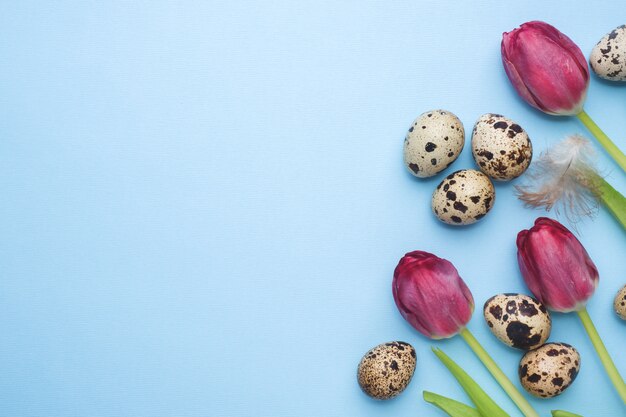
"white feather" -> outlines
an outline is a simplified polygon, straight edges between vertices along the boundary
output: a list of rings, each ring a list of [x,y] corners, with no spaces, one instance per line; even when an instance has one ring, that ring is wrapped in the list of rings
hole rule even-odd
[[[558,216],[562,211],[572,224],[580,220],[582,216],[590,216],[596,213],[599,204],[596,198],[595,178],[599,177],[594,167],[595,153],[590,142],[579,134],[569,137],[553,146],[541,154],[537,161],[533,162],[529,171],[526,176],[527,182],[523,185],[515,187],[519,198],[528,206],[538,208],[542,207],[549,211],[554,208]]]

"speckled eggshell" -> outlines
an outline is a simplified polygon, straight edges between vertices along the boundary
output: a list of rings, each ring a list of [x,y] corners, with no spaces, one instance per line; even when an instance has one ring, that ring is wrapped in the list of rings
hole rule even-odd
[[[431,203],[433,212],[438,219],[445,223],[452,225],[468,225],[476,222],[486,215],[491,209],[495,201],[495,189],[489,178],[481,172],[474,170],[459,170],[447,176],[437,187],[433,194]]]
[[[431,177],[442,171],[456,160],[463,148],[465,139],[464,127],[458,117],[446,110],[433,110],[424,113],[417,117],[409,129],[404,142],[404,161],[407,168],[414,176],[422,178]]]
[[[530,164],[533,152],[531,142],[527,133],[519,124],[501,115],[489,113],[480,117],[474,127],[472,135],[472,150],[473,156],[480,170],[495,180],[507,181],[515,178],[524,173]]]
[[[524,350],[534,349],[545,343],[551,332],[551,317],[544,305],[532,297],[522,294],[513,294],[509,293],[495,295],[485,302],[483,311],[484,317],[492,333],[501,341],[509,346]]]
[[[521,384],[527,392],[535,396],[543,398],[549,398],[559,395],[573,383],[580,369],[580,356],[577,350],[568,344],[562,343],[548,343],[537,349],[528,352],[522,357],[519,367],[519,376]]]
[[[622,25],[612,31],[603,37],[592,50],[590,57],[590,64],[593,70],[599,77],[612,81],[626,81],[626,25]]]
[[[626,285],[620,289],[617,294],[614,301],[614,308],[616,312],[621,319],[626,320]]]
[[[366,394],[375,399],[384,400],[392,398],[401,393],[408,385],[411,380],[415,370],[416,364],[416,355],[415,350],[409,343],[398,341],[394,341],[378,345],[365,354],[359,364],[357,372],[358,382],[361,388]]]

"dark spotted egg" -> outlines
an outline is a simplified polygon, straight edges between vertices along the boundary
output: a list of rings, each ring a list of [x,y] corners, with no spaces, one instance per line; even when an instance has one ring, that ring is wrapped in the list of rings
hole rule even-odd
[[[448,175],[437,187],[433,194],[431,202],[433,212],[440,221],[453,225],[468,225],[476,222],[486,215],[491,209],[495,200],[495,189],[489,178],[484,174],[475,170],[461,170]]]
[[[409,343],[398,341],[380,344],[366,353],[361,360],[358,367],[357,374],[358,382],[361,388],[366,394],[375,399],[384,400],[392,398],[401,393],[408,385],[411,380],[415,370],[416,364],[416,355],[415,350]]]
[[[501,115],[489,113],[480,117],[474,127],[472,135],[472,150],[473,156],[480,170],[495,180],[507,181],[518,177],[529,167],[532,157],[532,144],[526,131],[517,123]]]
[[[465,139],[464,127],[458,117],[446,110],[433,110],[424,113],[415,119],[408,131],[404,141],[404,162],[410,173],[417,177],[423,178],[433,176],[445,169],[456,160],[463,148]]]
[[[548,343],[537,349],[529,351],[522,357],[519,367],[519,376],[521,384],[527,392],[537,397],[548,398],[559,395],[565,391],[575,380],[580,370],[580,356],[577,350],[568,344],[562,343]]]
[[[483,312],[486,322],[493,334],[506,345],[523,350],[535,349],[545,343],[551,332],[551,317],[544,305],[535,299],[524,294],[508,294],[499,294],[492,297],[485,302]]]
[[[617,294],[614,301],[614,308],[616,312],[621,319],[626,320],[626,285],[620,289]]]
[[[592,50],[589,61],[592,69],[599,77],[612,81],[626,81],[626,24],[618,27],[603,37]]]

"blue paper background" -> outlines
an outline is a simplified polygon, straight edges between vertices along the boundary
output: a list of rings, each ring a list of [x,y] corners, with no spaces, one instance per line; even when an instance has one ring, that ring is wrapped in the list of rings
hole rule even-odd
[[[513,417],[520,415],[460,339],[433,343],[413,331],[397,313],[390,291],[392,272],[401,255],[413,249],[429,250],[453,261],[474,293],[478,308],[470,327],[513,379],[520,355],[492,338],[479,312],[485,299],[497,292],[524,291],[515,258],[515,235],[543,213],[525,209],[513,194],[513,184],[497,184],[497,202],[491,214],[473,228],[448,228],[432,218],[429,195],[445,173],[428,180],[413,179],[402,166],[402,139],[413,118],[428,109],[443,108],[456,112],[469,132],[480,114],[497,111],[521,123],[530,134],[537,153],[569,133],[586,132],[577,120],[544,116],[520,101],[511,88],[500,65],[500,34],[532,18],[548,20],[574,39],[586,54],[605,33],[626,21],[625,9],[614,2],[566,2],[266,1],[62,1],[20,0],[0,3],[0,257],[0,414],[7,416],[443,416],[420,399],[424,388],[466,401],[464,394],[429,351],[434,343],[456,358]],[[580,236],[601,272],[601,284],[588,308],[619,368],[626,374],[626,325],[611,312],[612,297],[626,281],[626,235],[603,209],[594,220],[579,225]],[[583,356],[579,380],[561,397],[550,401],[530,400],[544,416],[556,407],[595,417],[613,417],[625,414],[575,316],[555,315],[552,340],[574,344]],[[418,369],[406,393],[391,402],[374,402],[359,391],[354,372],[362,354],[376,344],[395,339],[408,341],[418,349]],[[626,88],[592,78],[586,110],[626,150]],[[598,162],[612,184],[626,192],[626,176],[602,153]],[[475,166],[468,148],[446,172]]]

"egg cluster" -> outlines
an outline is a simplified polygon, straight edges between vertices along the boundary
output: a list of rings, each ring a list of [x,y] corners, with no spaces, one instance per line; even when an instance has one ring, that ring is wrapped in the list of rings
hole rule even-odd
[[[508,293],[494,295],[484,303],[483,316],[492,333],[501,341],[508,346],[527,351],[520,360],[518,375],[523,388],[532,395],[543,398],[553,397],[562,394],[574,381],[580,368],[580,355],[576,349],[565,343],[546,343],[551,333],[551,318],[549,312],[543,304],[534,298],[523,294]]]
[[[532,144],[526,131],[517,123],[501,115],[489,113],[480,117],[473,128],[471,144],[473,157],[479,170],[465,169],[457,171],[447,176],[437,187],[432,196],[431,203],[432,211],[439,220],[450,225],[468,225],[476,222],[485,216],[491,209],[495,201],[495,189],[491,180],[507,181],[518,177],[528,168],[532,158]],[[438,109],[425,112],[415,119],[409,129],[404,141],[404,163],[410,173],[418,178],[427,178],[438,174],[450,166],[458,157],[462,151],[465,143],[465,130],[459,118],[450,111]]]

